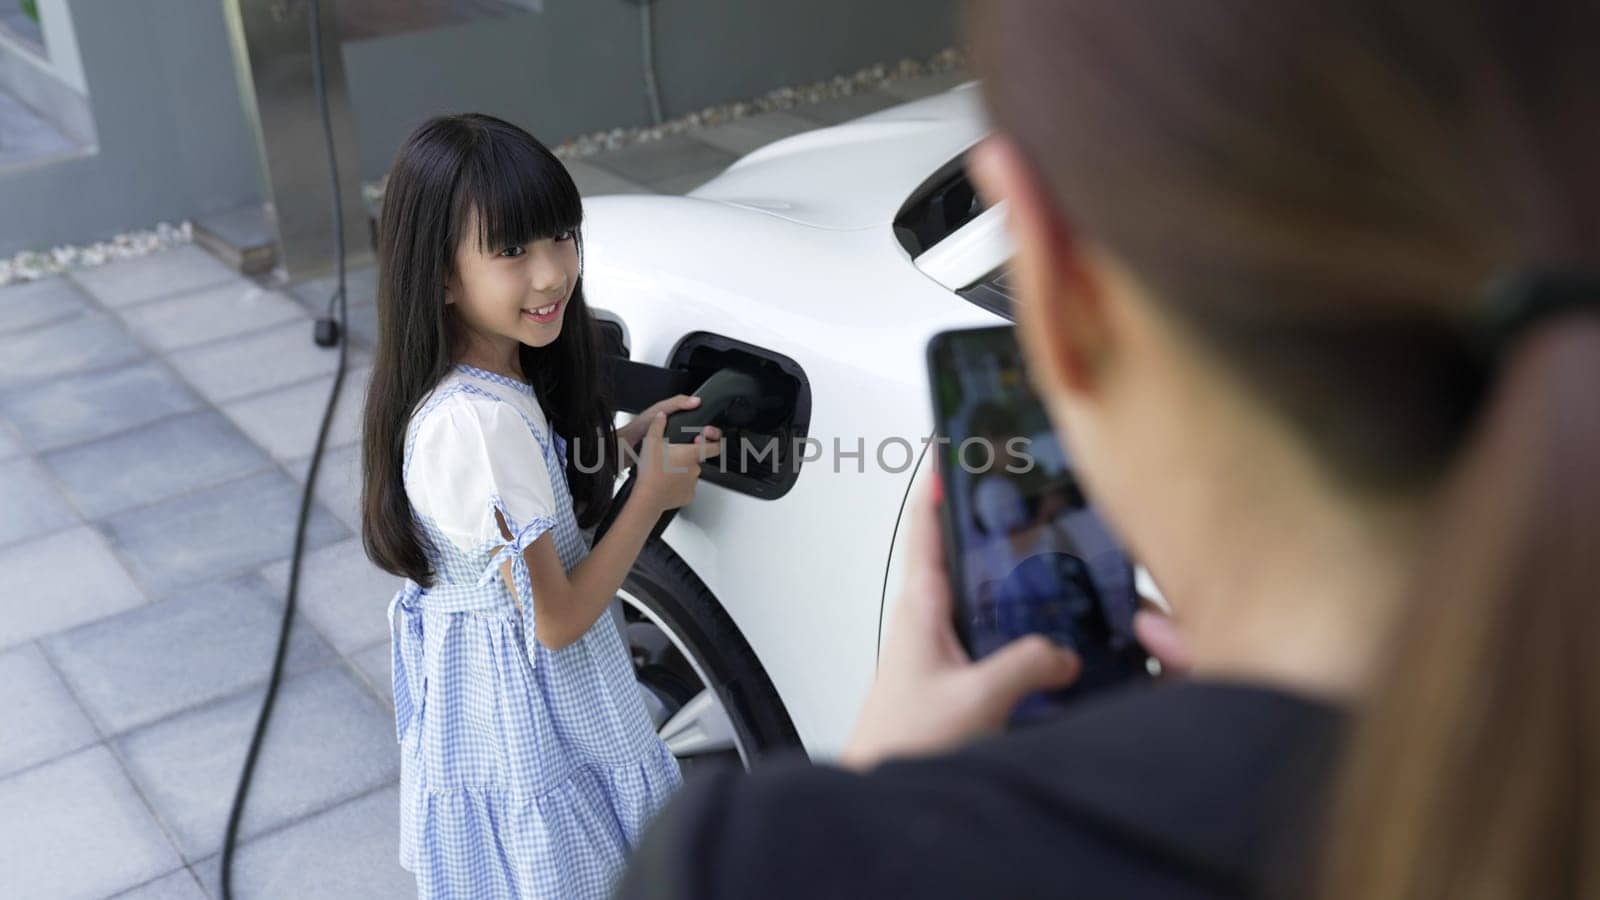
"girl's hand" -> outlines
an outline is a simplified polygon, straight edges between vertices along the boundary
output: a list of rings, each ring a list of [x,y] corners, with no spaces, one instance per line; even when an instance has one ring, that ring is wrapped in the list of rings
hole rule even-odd
[[[699,462],[719,456],[721,450],[721,440],[707,435],[711,429],[698,435],[692,444],[674,444],[667,442],[664,436],[667,413],[659,410],[649,422],[639,459],[639,480],[634,494],[662,512],[686,505],[692,500],[700,474]]]
[[[907,575],[882,654],[878,672],[850,738],[837,762],[847,767],[866,771],[888,757],[936,754],[951,749],[979,735],[1000,730],[1019,701],[1033,691],[1066,687],[1076,678],[1082,666],[1077,656],[1041,635],[1028,635],[973,663],[954,633],[952,603],[937,520],[939,498],[935,488],[921,491],[910,512]]]
[[[688,395],[679,394],[651,405],[632,420],[617,430],[617,436],[622,447],[634,448],[639,446],[655,416],[659,413],[670,415],[676,412],[697,408],[701,403],[701,398]],[[721,430],[711,425],[702,432],[711,441],[721,440]]]

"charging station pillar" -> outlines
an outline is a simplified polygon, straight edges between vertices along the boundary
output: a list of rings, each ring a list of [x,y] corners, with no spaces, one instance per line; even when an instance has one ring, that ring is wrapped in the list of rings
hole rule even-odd
[[[333,208],[326,145],[313,77],[309,0],[225,0],[228,27],[243,108],[257,147],[262,194],[269,227],[276,229],[279,263],[289,281],[297,281],[329,274],[335,267]],[[362,198],[359,159],[340,47],[336,0],[324,0],[320,8],[319,31],[328,106],[340,182],[347,266],[355,266],[372,259],[371,234],[367,210]]]

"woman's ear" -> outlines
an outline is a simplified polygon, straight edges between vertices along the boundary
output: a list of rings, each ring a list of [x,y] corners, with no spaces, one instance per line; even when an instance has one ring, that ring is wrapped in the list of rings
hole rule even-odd
[[[1007,226],[1017,250],[1012,264],[1018,293],[1014,299],[1019,337],[1027,356],[1031,378],[1042,396],[1049,398],[1062,391],[1083,392],[1095,388],[1099,366],[1109,348],[1110,330],[1102,287],[1081,246],[1073,240],[1068,221],[1036,167],[1011,139],[996,135],[985,140],[968,154],[968,168],[975,183],[987,201],[1007,203]]]

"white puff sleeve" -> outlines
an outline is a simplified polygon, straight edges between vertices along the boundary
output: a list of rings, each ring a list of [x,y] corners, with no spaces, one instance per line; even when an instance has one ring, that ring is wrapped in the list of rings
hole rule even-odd
[[[499,511],[512,535],[511,546],[518,554],[555,525],[555,499],[550,476],[539,441],[519,411],[502,401],[459,394],[446,399],[419,423],[405,484],[411,504],[463,553],[470,557],[507,544],[494,514]]]

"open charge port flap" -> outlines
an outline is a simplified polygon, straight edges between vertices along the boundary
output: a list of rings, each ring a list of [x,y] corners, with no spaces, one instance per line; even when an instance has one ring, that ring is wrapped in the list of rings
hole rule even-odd
[[[705,462],[702,468],[702,480],[763,499],[775,499],[787,493],[797,479],[811,411],[811,395],[808,381],[798,364],[787,357],[742,342],[701,331],[684,337],[668,359],[669,368],[688,373],[688,382],[699,386],[720,370],[731,369],[753,378],[759,387],[749,394],[743,393],[732,402],[719,425],[724,432],[723,457]]]

